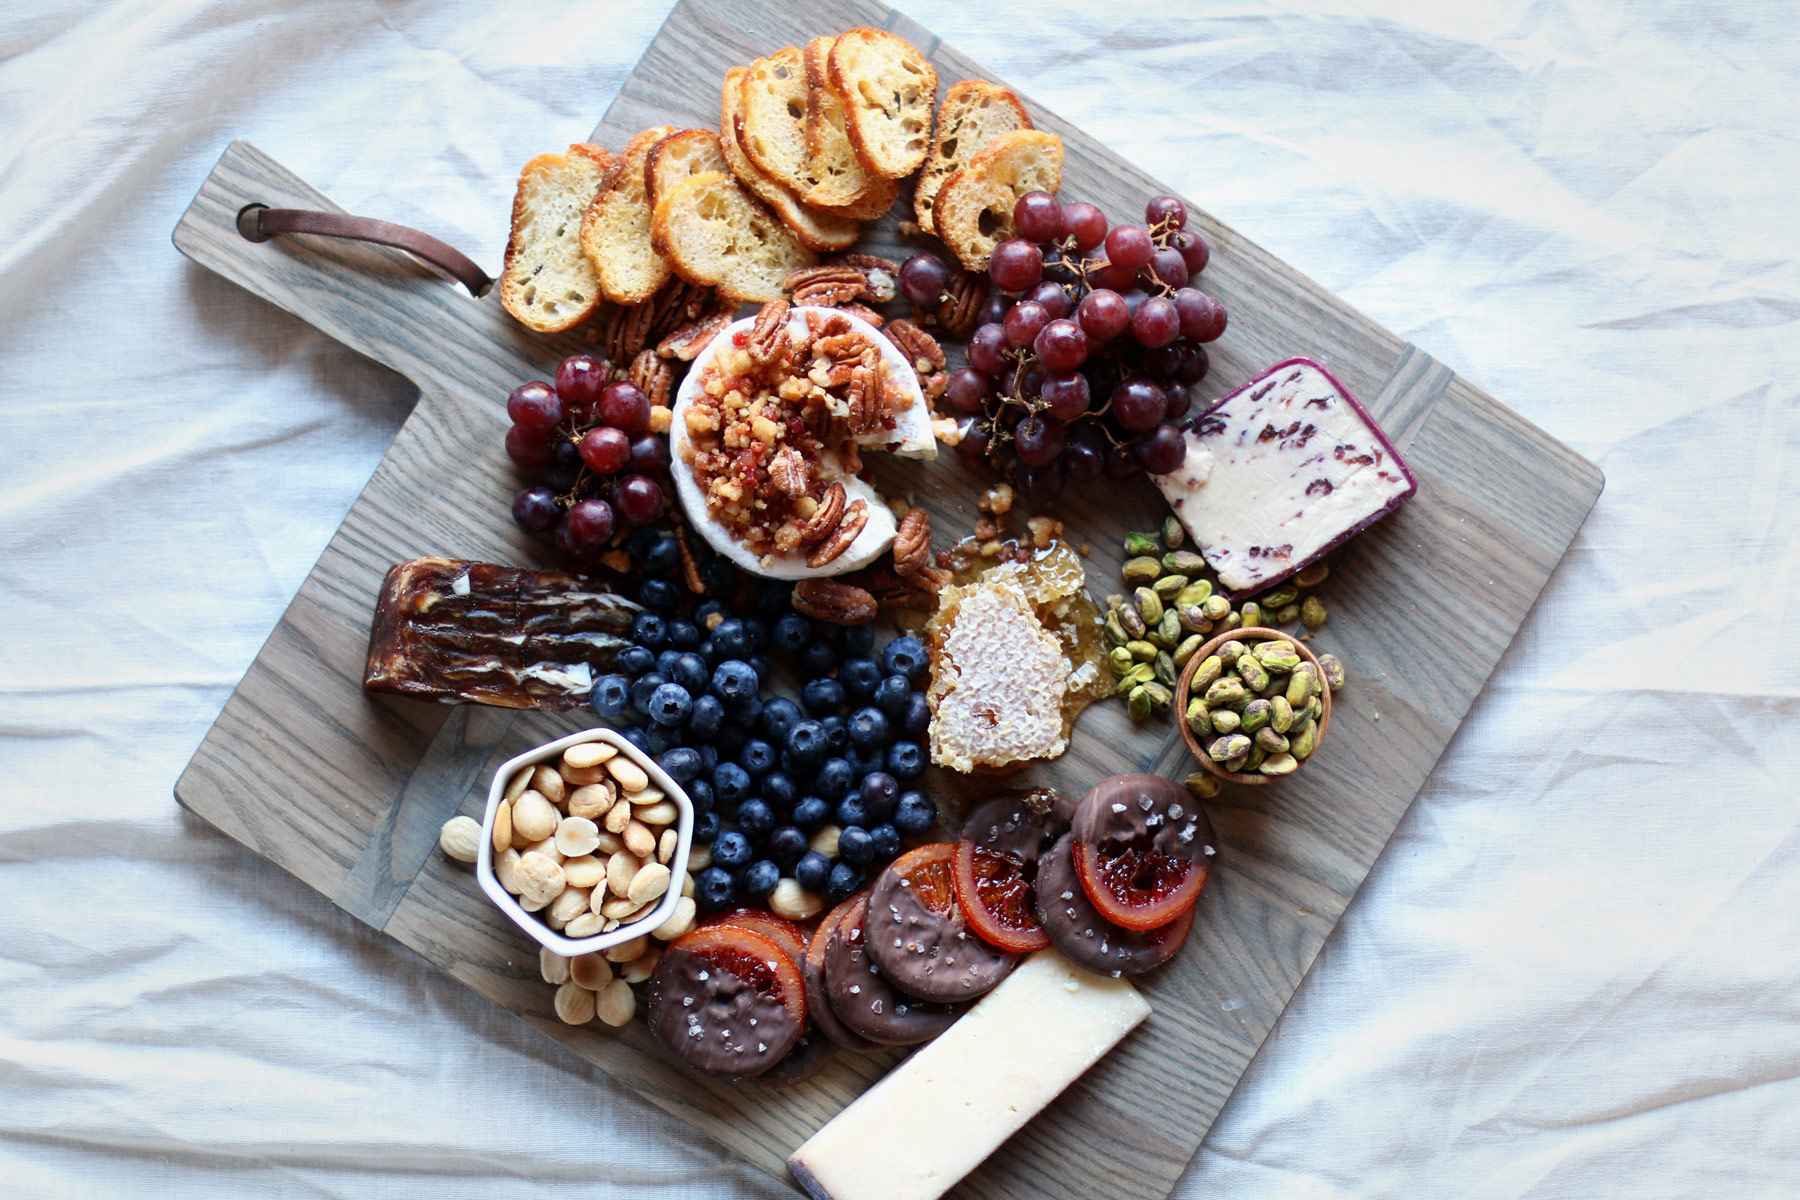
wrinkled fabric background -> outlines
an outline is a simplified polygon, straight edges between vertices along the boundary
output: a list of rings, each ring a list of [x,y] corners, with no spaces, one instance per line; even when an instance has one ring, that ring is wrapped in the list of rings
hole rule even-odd
[[[1184,1197],[1775,1197],[1800,1193],[1800,578],[1800,215],[1800,23],[1777,2],[1265,2],[1147,8],[1038,0],[1009,12],[950,0],[908,0],[910,15],[1602,464],[1607,493],[1177,1192]],[[587,134],[663,18],[664,4],[9,1],[0,12],[0,412],[0,1191],[9,1196],[390,1197],[789,1194],[175,807],[172,783],[413,403],[411,386],[182,259],[169,231],[228,139],[248,137],[351,210],[423,227],[497,267],[518,164]]]

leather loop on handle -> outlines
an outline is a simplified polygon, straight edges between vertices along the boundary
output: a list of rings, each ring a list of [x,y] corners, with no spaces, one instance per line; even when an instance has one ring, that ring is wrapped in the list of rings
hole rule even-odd
[[[279,233],[303,233],[371,242],[407,251],[451,281],[460,283],[475,297],[483,296],[491,288],[493,280],[467,257],[445,243],[423,232],[385,221],[346,214],[312,210],[272,208],[253,204],[239,212],[238,231],[251,242],[262,242]]]

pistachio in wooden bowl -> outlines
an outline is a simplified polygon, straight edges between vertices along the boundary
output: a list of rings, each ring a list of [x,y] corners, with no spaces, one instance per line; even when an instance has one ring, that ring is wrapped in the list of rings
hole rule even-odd
[[[1278,630],[1259,626],[1229,630],[1211,639],[1190,657],[1178,681],[1175,698],[1181,733],[1192,755],[1212,774],[1227,781],[1256,786],[1295,772],[1316,753],[1330,721],[1333,680],[1342,678],[1335,659],[1328,666],[1305,645]]]

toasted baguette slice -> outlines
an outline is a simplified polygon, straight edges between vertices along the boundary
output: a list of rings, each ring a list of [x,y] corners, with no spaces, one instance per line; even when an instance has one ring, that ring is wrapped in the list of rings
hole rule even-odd
[[[876,180],[863,166],[846,130],[845,103],[830,83],[828,61],[835,38],[819,37],[809,41],[803,51],[807,90],[805,137],[809,157],[808,171],[815,184],[802,197],[812,205],[841,209],[858,204],[867,196]]]
[[[502,307],[517,320],[537,332],[558,332],[576,326],[592,315],[602,298],[598,277],[581,251],[579,236],[583,214],[601,187],[614,159],[608,151],[596,144],[573,144],[566,155],[546,154],[533,158],[522,169],[516,190],[500,288]]]
[[[767,303],[784,297],[784,280],[793,270],[816,263],[816,256],[798,243],[782,223],[725,172],[704,172],[676,183],[659,199],[654,218],[658,243],[666,247],[670,262],[685,281],[715,287],[726,298],[742,302]]]
[[[935,234],[932,217],[935,198],[945,179],[968,164],[975,154],[1004,134],[1033,127],[1023,104],[1012,91],[984,80],[964,80],[951,85],[938,109],[932,146],[915,185],[914,209],[920,227]]]
[[[651,148],[645,163],[645,190],[647,202],[653,211],[660,194],[682,178],[708,171],[728,172],[730,167],[722,151],[720,137],[709,130],[696,128],[681,131],[662,139]]]
[[[807,95],[803,54],[791,45],[752,63],[743,78],[740,113],[743,122],[741,142],[747,155],[762,171],[803,197],[813,184],[805,132]]]
[[[849,137],[861,162],[873,174],[892,179],[905,178],[920,167],[930,147],[932,115],[937,89],[937,72],[918,49],[897,35],[863,26],[837,36],[829,53],[829,82],[843,102]]]
[[[976,154],[966,167],[948,176],[936,197],[933,219],[936,232],[967,270],[985,270],[995,244],[1013,236],[1013,210],[1018,198],[1029,191],[1059,192],[1064,149],[1059,137],[1042,131],[1018,130],[1002,136]]]
[[[648,299],[669,278],[669,268],[650,242],[651,210],[645,195],[645,164],[654,145],[677,130],[672,126],[660,126],[640,132],[627,144],[611,182],[588,207],[581,224],[580,241],[582,251],[595,268],[605,299],[621,305],[636,305]]]
[[[862,221],[874,221],[886,214],[893,205],[899,194],[900,181],[873,175],[868,189],[858,198],[843,206],[822,206],[822,210],[835,216]]]
[[[805,204],[795,193],[755,166],[744,151],[739,139],[742,84],[747,68],[733,67],[727,72],[722,92],[720,147],[731,172],[739,182],[772,209],[802,245],[813,251],[836,251],[845,249],[854,243],[860,231],[860,224],[852,218],[830,214]]]

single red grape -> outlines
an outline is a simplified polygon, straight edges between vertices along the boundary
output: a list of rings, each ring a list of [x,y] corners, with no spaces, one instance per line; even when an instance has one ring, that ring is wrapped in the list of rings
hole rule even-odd
[[[619,481],[614,490],[613,499],[619,517],[632,526],[647,526],[660,518],[664,509],[664,497],[662,489],[655,481],[643,475],[629,475]]]
[[[1027,400],[1034,400],[1041,396],[1042,387],[1050,376],[1041,363],[1033,362],[1020,374],[1018,388],[1020,397]],[[1016,421],[1018,417],[1016,411],[1012,419]]]
[[[1067,447],[1068,439],[1065,426],[1057,418],[1033,414],[1023,419],[1014,431],[1015,446],[1020,460],[1029,466],[1042,467],[1059,458]]]
[[[1149,270],[1151,277],[1159,283],[1170,288],[1179,288],[1187,283],[1189,272],[1184,259],[1178,251],[1171,248],[1157,250],[1153,255]]]
[[[1128,312],[1134,317],[1144,303],[1149,297],[1149,293],[1138,287],[1131,287],[1120,293],[1126,304]]]
[[[1185,230],[1175,233],[1168,244],[1180,253],[1187,267],[1190,278],[1201,273],[1209,262],[1210,252],[1208,244],[1198,232]]]
[[[1023,302],[1013,307],[1007,314],[1003,326],[1008,343],[1014,346],[1023,347],[1031,346],[1038,334],[1049,322],[1051,318],[1043,306],[1032,302]]]
[[[1076,322],[1065,318],[1049,321],[1034,339],[1033,347],[1046,369],[1055,372],[1070,372],[1076,370],[1087,358],[1089,347],[1087,336]]]
[[[533,470],[550,466],[554,458],[554,448],[545,431],[514,424],[509,430],[505,438],[505,449],[510,458],[521,467]]]
[[[588,430],[583,436],[579,448],[581,458],[590,469],[602,475],[613,475],[621,471],[630,460],[631,452],[630,440],[620,429],[604,426],[600,426]]]
[[[1079,373],[1052,375],[1046,379],[1042,387],[1041,396],[1051,414],[1062,421],[1070,421],[1084,414],[1088,409],[1091,399],[1089,379]]]
[[[512,502],[512,513],[517,524],[528,532],[541,533],[551,529],[557,522],[561,514],[555,502],[556,496],[554,491],[548,487],[537,486],[524,489],[517,493]]]
[[[1077,317],[1084,332],[1096,343],[1103,343],[1118,337],[1129,326],[1131,315],[1120,293],[1106,289],[1096,289],[1084,297],[1079,307]]]
[[[1169,345],[1180,335],[1180,319],[1174,302],[1164,297],[1150,297],[1142,303],[1132,318],[1132,332],[1136,340],[1147,349]]]
[[[1103,470],[1104,457],[1098,446],[1090,442],[1077,440],[1071,443],[1062,459],[1068,480],[1077,483],[1085,483],[1097,478]]]
[[[1166,408],[1166,400],[1163,390],[1149,379],[1136,378],[1123,381],[1111,394],[1112,414],[1120,425],[1133,432],[1141,432],[1153,428],[1163,420]]]
[[[1063,219],[1065,234],[1074,239],[1074,249],[1085,254],[1100,245],[1107,233],[1108,224],[1104,213],[1091,203],[1077,201],[1063,206]]]
[[[610,383],[601,391],[598,414],[601,422],[631,436],[647,428],[651,406],[648,396],[636,385],[627,381]]]
[[[1067,317],[1072,310],[1072,304],[1066,291],[1056,283],[1045,280],[1026,292],[1020,299],[1041,304],[1053,319]]]
[[[1145,216],[1146,222],[1153,228],[1160,225],[1167,231],[1178,231],[1184,228],[1187,215],[1184,203],[1176,196],[1164,194],[1153,198],[1146,205]]]
[[[1121,293],[1134,286],[1137,273],[1135,269],[1103,261],[1099,266],[1090,268],[1087,275],[1087,282],[1091,288],[1109,290]]]
[[[630,440],[630,453],[629,468],[634,474],[654,477],[667,471],[671,461],[669,448],[666,439],[658,435],[646,432]]]
[[[1017,200],[1013,213],[1014,225],[1019,234],[1032,242],[1043,243],[1060,239],[1064,232],[1064,210],[1056,197],[1045,191],[1037,190],[1025,194]]]
[[[951,278],[949,269],[939,257],[930,253],[920,253],[908,258],[901,266],[898,276],[898,289],[907,299],[922,306],[930,306],[938,303]]]
[[[998,375],[1007,369],[1007,361],[1004,351],[1010,343],[1004,325],[999,323],[985,323],[976,329],[969,343],[967,354],[970,365],[990,375]]]
[[[616,523],[613,508],[603,499],[589,498],[581,500],[572,505],[564,519],[570,540],[579,549],[590,553],[603,547],[613,535]]]
[[[591,415],[608,380],[605,365],[590,355],[581,354],[568,357],[559,364],[555,375],[557,392],[572,415]]]
[[[1144,366],[1150,376],[1160,382],[1165,383],[1175,378],[1184,360],[1184,343],[1176,343],[1147,351],[1144,356]]]
[[[976,417],[965,417],[958,421],[959,440],[956,446],[957,453],[968,466],[985,465],[987,452],[991,444],[991,433],[985,423]]]
[[[978,310],[976,318],[977,326],[1000,325],[1003,321],[1006,313],[1016,301],[1002,292],[994,291],[984,300]]]
[[[1155,248],[1148,232],[1143,225],[1120,225],[1112,228],[1106,236],[1105,243],[1108,260],[1115,266],[1123,267],[1135,272],[1149,265]]]
[[[1107,477],[1116,480],[1129,479],[1141,470],[1141,466],[1129,445],[1119,445],[1107,448],[1104,452],[1103,470]]]
[[[576,443],[564,438],[556,438],[552,444],[552,466],[542,475],[546,485],[560,492],[570,490],[578,480],[584,466]]]
[[[1136,458],[1148,473],[1159,475],[1170,473],[1179,467],[1185,456],[1185,442],[1180,432],[1172,425],[1163,424],[1134,447]]]
[[[973,367],[962,367],[951,372],[947,378],[945,394],[951,405],[957,412],[967,415],[974,415],[982,412],[984,403],[993,393],[993,380],[988,374]]]
[[[1043,254],[1038,246],[1022,238],[1012,238],[1001,242],[995,248],[990,259],[989,273],[995,285],[1006,292],[1021,292],[1036,285],[1043,276]]]
[[[558,394],[546,382],[533,381],[519,385],[509,394],[506,412],[515,424],[536,432],[548,432],[565,418],[564,406]]]
[[[1207,342],[1217,339],[1224,331],[1226,324],[1225,310],[1217,300],[1206,293],[1194,288],[1182,288],[1176,292],[1173,301],[1177,309],[1181,334],[1198,342]]]
[[[1019,494],[1031,508],[1041,508],[1054,500],[1063,491],[1067,476],[1059,458],[1041,466],[1022,465],[1018,470],[1013,483]]]
[[[1185,386],[1192,386],[1202,381],[1208,372],[1210,364],[1210,357],[1204,346],[1193,343],[1184,343],[1184,360],[1180,371],[1177,376],[1178,382]]]
[[[1191,405],[1191,399],[1188,390],[1178,384],[1164,384],[1166,407],[1164,418],[1165,422],[1176,422],[1187,414]]]
[[[1044,277],[1047,281],[1061,285],[1075,285],[1079,280],[1079,276],[1067,255],[1061,249],[1051,248],[1044,253]]]
[[[563,520],[557,525],[554,537],[555,546],[566,560],[581,561],[591,558],[599,548],[591,548],[580,545],[573,538],[570,525],[565,515]]]

